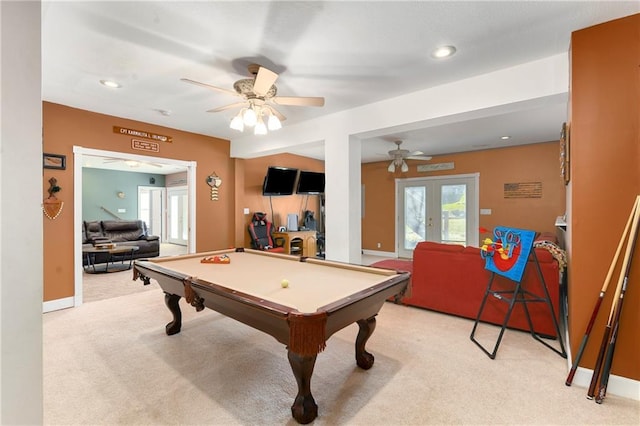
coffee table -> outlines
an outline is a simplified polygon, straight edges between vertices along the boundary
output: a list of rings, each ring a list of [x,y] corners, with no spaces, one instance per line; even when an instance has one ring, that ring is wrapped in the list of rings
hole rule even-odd
[[[86,257],[87,263],[83,269],[88,273],[101,273],[116,272],[131,269],[132,265],[133,255],[135,251],[139,250],[139,246],[116,246],[109,248],[99,248],[97,247],[83,248],[83,257]],[[106,262],[96,264],[96,259],[106,256]]]

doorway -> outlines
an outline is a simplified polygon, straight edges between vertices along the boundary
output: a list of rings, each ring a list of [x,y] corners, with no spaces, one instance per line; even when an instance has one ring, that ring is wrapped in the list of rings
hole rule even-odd
[[[186,169],[187,173],[187,184],[186,188],[187,194],[187,223],[191,225],[187,229],[186,247],[189,253],[195,252],[196,240],[195,212],[196,208],[195,186],[196,169],[197,163],[193,161],[188,161],[118,152],[107,151],[73,146],[74,159],[73,163],[74,171],[74,221],[75,225],[74,230],[74,296],[69,305],[65,301],[65,306],[59,306],[60,309],[68,307],[80,306],[83,302],[83,278],[82,255],[82,197],[83,185],[82,172],[84,156],[105,157],[110,158],[176,166]]]
[[[441,176],[430,178],[420,178],[400,179],[396,181],[396,192],[398,225],[397,229],[398,257],[407,258],[412,258],[415,246],[422,241],[429,241],[470,245],[478,245],[478,234],[477,229],[479,209],[478,200],[478,174],[463,175]]]

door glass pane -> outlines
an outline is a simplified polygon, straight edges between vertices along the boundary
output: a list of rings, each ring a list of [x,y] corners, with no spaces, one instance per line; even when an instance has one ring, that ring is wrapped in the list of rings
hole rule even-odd
[[[180,223],[182,231],[182,235],[181,239],[187,242],[188,238],[188,209],[187,194],[181,196],[181,209],[182,209],[180,217]]]
[[[426,205],[426,188],[423,186],[418,186],[414,187],[406,187],[404,193],[404,242],[404,249],[409,250],[413,250],[419,241],[425,241],[426,231],[425,217]]]
[[[441,237],[442,242],[461,243],[466,245],[467,239],[466,213],[467,209],[466,192],[467,188],[465,184],[448,185],[444,184],[441,187],[441,210],[442,214]]]
[[[143,190],[140,191],[138,203],[139,203],[139,219],[145,222],[149,227],[150,221],[150,194],[148,190]]]
[[[180,230],[179,222],[180,218],[179,211],[179,196],[171,195],[169,204],[170,208],[170,212],[169,215],[170,219],[169,228],[169,238],[174,239],[179,239],[179,228]]]

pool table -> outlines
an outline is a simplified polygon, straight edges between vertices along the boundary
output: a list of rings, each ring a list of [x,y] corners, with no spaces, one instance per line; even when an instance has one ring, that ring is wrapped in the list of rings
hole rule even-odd
[[[179,302],[181,296],[198,311],[208,308],[269,334],[286,346],[291,367],[298,386],[298,393],[291,408],[294,419],[303,425],[312,421],[317,417],[317,406],[311,393],[310,382],[317,356],[325,347],[327,339],[336,332],[355,322],[360,327],[355,343],[355,354],[357,365],[365,370],[371,368],[375,357],[365,350],[365,345],[375,328],[375,318],[386,299],[406,292],[409,281],[409,273],[330,261],[240,248],[210,252],[134,261],[134,280],[140,279],[147,285],[152,278],[157,281],[165,294],[165,303],[174,319],[165,326],[167,335],[179,333],[181,328],[181,313]],[[224,259],[229,263],[203,263],[204,259]],[[288,280],[288,285],[284,287],[283,280]]]

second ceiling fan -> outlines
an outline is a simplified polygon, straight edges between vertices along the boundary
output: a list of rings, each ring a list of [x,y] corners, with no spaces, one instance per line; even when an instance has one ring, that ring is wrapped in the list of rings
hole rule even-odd
[[[255,134],[266,134],[268,125],[269,130],[275,130],[281,128],[281,122],[287,118],[276,109],[273,105],[296,106],[324,106],[324,97],[277,96],[277,88],[274,84],[279,74],[257,64],[249,64],[248,71],[254,77],[239,80],[234,83],[233,90],[218,87],[186,78],[181,78],[182,81],[200,86],[208,89],[242,98],[242,101],[209,110],[206,112],[218,112],[234,108],[241,107],[239,113],[232,119],[230,127],[236,130],[243,131],[245,126],[254,127]]]
[[[392,157],[392,160],[388,167],[388,171],[392,173],[395,172],[396,168],[400,168],[402,172],[408,172],[408,166],[405,160],[407,159],[418,160],[425,160],[423,161],[431,160],[432,156],[427,156],[421,151],[411,151],[404,149],[399,148],[403,142],[399,140],[394,142],[397,146],[395,150],[391,150],[387,153]]]

